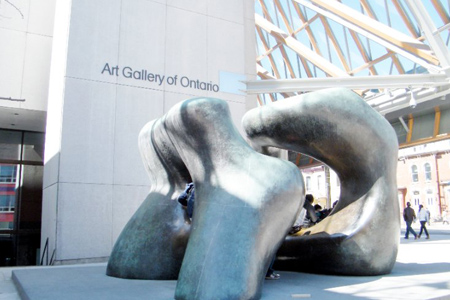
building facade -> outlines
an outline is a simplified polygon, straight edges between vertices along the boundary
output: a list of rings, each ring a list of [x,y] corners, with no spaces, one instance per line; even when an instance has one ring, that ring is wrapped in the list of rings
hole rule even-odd
[[[151,183],[141,161],[137,140],[139,132],[146,123],[162,116],[176,103],[192,97],[213,97],[227,101],[235,125],[240,129],[241,119],[245,112],[257,105],[256,96],[248,96],[242,92],[244,87],[243,81],[256,78],[255,62],[254,1],[113,0],[89,1],[85,0],[17,1],[0,1],[0,65],[2,69],[0,80],[0,162],[2,179],[12,182],[0,182],[0,240],[7,239],[9,253],[0,253],[0,265],[21,265],[53,262],[57,264],[86,261],[104,261],[108,256],[117,237],[128,220],[146,196]],[[18,240],[21,228],[30,224],[25,220],[26,207],[33,207],[37,202],[39,209],[32,208],[38,218],[31,229],[42,238],[28,249],[34,258],[26,262],[20,260],[22,250]],[[18,148],[29,149],[30,143],[26,136],[33,133],[40,134],[40,144],[45,151],[36,161],[30,161],[9,150]],[[29,164],[41,170],[39,189],[25,190],[23,185]],[[26,137],[15,141],[11,136],[16,134]]]
[[[450,140],[445,140],[426,144],[400,149],[397,176],[398,193],[400,206],[402,209],[406,206],[406,202],[410,202],[413,208],[417,211],[420,204],[426,207],[430,212],[432,219],[439,220],[445,210],[449,210],[450,196]]]

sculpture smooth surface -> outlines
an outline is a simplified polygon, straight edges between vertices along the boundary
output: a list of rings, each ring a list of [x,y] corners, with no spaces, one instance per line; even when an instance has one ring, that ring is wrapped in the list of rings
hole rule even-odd
[[[249,111],[244,117],[243,124],[248,136],[255,148],[271,146],[303,153],[323,162],[334,170],[340,179],[341,190],[338,204],[327,218],[297,236],[288,236],[278,252],[278,259],[274,267],[283,270],[304,271],[329,274],[362,275],[379,275],[389,273],[393,268],[397,255],[400,231],[399,208],[397,198],[396,171],[398,152],[398,144],[396,135],[391,125],[356,94],[346,89],[329,89],[302,95]]]
[[[140,146],[145,164],[154,184],[148,197],[126,226],[116,242],[107,267],[107,275],[125,278],[158,279],[175,279],[177,272],[177,266],[181,264],[176,291],[175,299],[259,299],[265,274],[273,256],[283,241],[301,207],[304,192],[301,174],[292,163],[258,153],[247,144],[232,123],[226,101],[199,98],[182,102],[171,109],[164,117],[145,126],[140,135]],[[181,191],[181,181],[194,181],[196,192],[195,208],[187,245],[183,258],[182,248],[188,236],[188,223],[176,198]],[[170,267],[170,272],[165,271],[166,265]]]
[[[151,192],[125,227],[114,247],[107,266],[107,275],[125,278],[154,279],[162,280],[178,279],[175,299],[260,299],[265,272],[278,248],[277,269],[352,275],[378,275],[390,272],[395,262],[400,231],[399,212],[395,177],[398,146],[395,133],[387,121],[354,93],[345,89],[332,89],[302,95],[251,110],[244,116],[243,124],[252,147],[244,140],[233,125],[226,102],[218,99],[198,98],[184,101],[175,106],[164,116],[147,124],[140,133],[139,142],[142,157],[152,183]],[[338,174],[341,182],[341,195],[338,205],[325,220],[297,236],[286,236],[304,202],[304,183],[300,172],[295,164],[260,153],[270,154],[270,147],[291,150],[309,155],[327,164]],[[195,183],[196,197],[192,223],[176,200],[187,182]]]

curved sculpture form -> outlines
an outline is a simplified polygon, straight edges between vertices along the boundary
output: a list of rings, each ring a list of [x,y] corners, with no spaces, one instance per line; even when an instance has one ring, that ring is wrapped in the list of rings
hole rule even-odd
[[[271,146],[299,152],[318,159],[333,169],[339,177],[341,184],[341,192],[338,204],[328,217],[316,225],[301,232],[299,236],[288,236],[278,251],[278,259],[275,265],[276,269],[350,275],[377,275],[389,273],[392,269],[396,259],[400,231],[399,208],[397,201],[396,171],[398,144],[395,132],[387,121],[352,91],[344,89],[329,89],[306,94],[249,111],[244,117],[243,122],[246,132],[255,149]]]
[[[174,279],[179,272],[175,299],[259,299],[265,273],[273,256],[293,223],[301,206],[304,193],[301,174],[293,164],[279,159],[263,155],[255,151],[245,142],[232,123],[226,101],[198,98],[182,102],[175,106],[163,117],[146,125],[140,135],[140,148],[144,162],[152,180],[152,190],[147,198],[126,226],[114,246],[107,268],[107,275],[125,278],[158,279]],[[184,186],[191,178],[196,188],[196,197],[193,220],[190,228],[180,205],[174,201]]]
[[[186,182],[190,182],[191,178],[189,173],[164,127],[165,118],[161,118],[148,123],[142,130],[139,139],[139,146],[144,164],[152,183],[150,192],[139,208],[126,225],[117,240],[110,256],[107,268],[107,275],[117,277],[135,279],[161,279],[172,280],[177,279],[188,241],[190,230],[190,220],[176,200],[178,196],[184,189]]]

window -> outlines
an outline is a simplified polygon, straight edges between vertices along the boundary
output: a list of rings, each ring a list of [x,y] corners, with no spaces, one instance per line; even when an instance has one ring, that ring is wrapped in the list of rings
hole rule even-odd
[[[44,133],[9,130],[0,129],[0,244],[0,266],[29,265],[39,264],[39,259],[36,255],[40,245],[43,167],[44,139]]]
[[[16,197],[17,195],[16,184],[19,165],[3,164],[0,163],[0,230],[12,230],[14,227],[14,216]]]
[[[411,167],[412,177],[412,181],[414,182],[418,182],[418,170],[416,165],[412,165]]]
[[[427,206],[433,206],[434,200],[433,194],[433,190],[431,189],[427,189],[427,196],[426,194],[427,202]]]
[[[0,168],[0,183],[15,183],[16,181],[17,169],[15,165],[1,165]]]
[[[431,167],[429,163],[425,163],[424,167],[425,171],[425,177],[426,181],[431,181]]]
[[[415,206],[418,206],[420,203],[420,192],[416,190],[416,191],[413,192],[413,202]]]
[[[15,195],[1,195],[0,193],[0,212],[3,211],[14,211],[15,201]]]
[[[312,177],[308,176],[306,178],[306,189],[307,191],[311,190],[311,178]]]

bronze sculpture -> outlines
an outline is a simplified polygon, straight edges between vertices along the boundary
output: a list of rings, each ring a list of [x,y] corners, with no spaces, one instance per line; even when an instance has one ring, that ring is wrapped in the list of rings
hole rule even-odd
[[[376,275],[389,273],[395,263],[400,227],[395,178],[397,147],[396,135],[388,122],[351,91],[343,89],[333,89],[303,95],[249,111],[244,117],[243,124],[253,150],[233,126],[226,102],[218,99],[198,98],[184,101],[175,106],[164,116],[147,124],[141,132],[139,142],[142,156],[152,182],[152,188],[147,198],[126,226],[116,242],[107,267],[107,275],[125,278],[154,279],[178,279],[175,299],[260,299],[264,275],[272,257],[279,247],[277,265],[281,269],[355,275]],[[286,236],[303,204],[304,186],[300,171],[293,163],[258,153],[267,153],[267,147],[274,147],[305,153],[327,164],[337,172],[342,184],[339,204],[329,217],[300,236]],[[185,183],[194,181],[196,188],[195,212],[192,223],[176,200]],[[322,262],[311,264],[320,255]],[[383,225],[384,231],[375,230]]]

